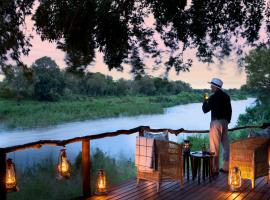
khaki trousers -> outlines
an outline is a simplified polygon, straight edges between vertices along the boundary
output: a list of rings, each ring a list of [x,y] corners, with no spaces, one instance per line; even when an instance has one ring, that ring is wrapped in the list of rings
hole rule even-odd
[[[215,155],[213,161],[213,172],[218,172],[219,168],[219,147],[221,141],[223,153],[223,167],[221,167],[225,170],[228,170],[229,166],[229,155],[230,151],[228,135],[228,124],[227,120],[212,120],[210,124],[210,133],[209,137],[210,141],[210,150],[211,152],[215,152]]]

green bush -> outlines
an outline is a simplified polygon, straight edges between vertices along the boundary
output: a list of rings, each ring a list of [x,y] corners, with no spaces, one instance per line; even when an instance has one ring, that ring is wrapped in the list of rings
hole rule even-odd
[[[63,74],[60,70],[59,68],[54,61],[47,57],[44,57],[39,59],[32,65],[33,73],[34,78],[33,79],[34,97],[42,101],[55,101],[59,99],[64,93],[65,87],[65,83]]]

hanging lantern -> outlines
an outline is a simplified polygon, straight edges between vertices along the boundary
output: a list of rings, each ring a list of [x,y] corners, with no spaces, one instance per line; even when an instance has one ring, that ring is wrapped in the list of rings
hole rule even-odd
[[[190,141],[188,140],[184,140],[184,146],[183,144],[184,151],[185,153],[190,152],[191,146]]]
[[[239,168],[237,167],[235,167],[230,170],[229,182],[230,186],[230,190],[234,192],[234,191],[238,191],[240,189],[242,181],[241,178],[241,172]]]
[[[106,194],[108,189],[107,187],[107,183],[106,176],[104,170],[100,169],[98,172],[98,174],[96,184],[96,192],[94,192],[98,195],[102,195]]]
[[[59,156],[59,160],[57,168],[58,173],[60,177],[58,178],[69,178],[70,176],[70,171],[71,169],[70,164],[67,158],[67,155],[65,149],[61,149],[60,152]]]
[[[16,176],[15,166],[13,162],[12,163],[12,159],[7,159],[6,166],[6,190],[9,192],[14,191],[18,191]]]

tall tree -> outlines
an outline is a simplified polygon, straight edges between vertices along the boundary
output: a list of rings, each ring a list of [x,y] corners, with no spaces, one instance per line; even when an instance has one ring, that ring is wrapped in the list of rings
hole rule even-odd
[[[123,70],[123,63],[131,64],[133,73],[137,76],[144,73],[144,66],[142,62],[144,57],[152,57],[157,65],[163,63],[168,72],[173,66],[177,72],[189,69],[192,64],[192,59],[184,60],[183,54],[187,48],[195,48],[197,57],[203,62],[213,62],[214,57],[221,59],[234,53],[242,55],[244,45],[260,45],[259,30],[266,24],[266,34],[270,34],[270,9],[264,0],[139,0],[38,0],[39,4],[33,15],[36,31],[40,34],[42,39],[56,42],[58,48],[66,52],[66,60],[70,71],[81,72],[95,59],[95,51],[98,50],[104,53],[104,60],[110,69]],[[0,4],[0,23],[1,27],[0,36],[0,52],[1,64],[5,64],[9,54],[13,60],[19,61],[20,53],[27,54],[29,45],[29,38],[24,35],[21,28],[24,22],[24,17],[30,13],[34,0],[18,0],[14,1],[2,0]],[[157,32],[167,49],[160,49],[158,40],[154,37]],[[145,20],[153,17],[155,22],[153,26],[146,26]],[[163,60],[164,54],[168,54],[167,60]],[[269,36],[266,41],[262,41],[266,44],[269,40]]]
[[[245,66],[247,77],[247,86],[252,89],[260,92],[261,93],[261,97],[265,98],[267,97],[270,101],[270,49],[264,48],[258,48],[252,51],[251,51],[249,55],[245,58],[245,62],[246,66]]]
[[[65,84],[64,77],[56,63],[51,58],[47,57],[43,57],[38,59],[32,64],[33,75],[33,79],[34,97],[42,101],[54,101],[59,100],[60,96],[64,94]]]

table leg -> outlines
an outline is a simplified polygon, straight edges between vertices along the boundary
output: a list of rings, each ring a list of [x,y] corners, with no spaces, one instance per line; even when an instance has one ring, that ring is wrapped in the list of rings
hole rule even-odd
[[[189,158],[191,159],[191,168],[192,176],[192,180],[194,180],[194,164],[193,157]]]
[[[209,159],[209,169],[210,167],[209,172],[209,178],[210,182],[211,182],[213,175],[213,159],[212,155]]]
[[[208,158],[206,156],[205,163],[205,175],[207,179],[208,176]]]
[[[186,163],[185,165],[186,156],[184,152],[183,157],[183,174],[185,177],[185,169]]]
[[[187,155],[187,180],[189,180],[189,155]]]
[[[201,168],[201,159],[199,158],[197,159],[198,165],[198,184],[200,184]]]
[[[202,176],[203,181],[205,181],[206,167],[206,158],[202,158],[202,163],[203,161],[202,166],[203,164],[202,169],[203,173]]]

